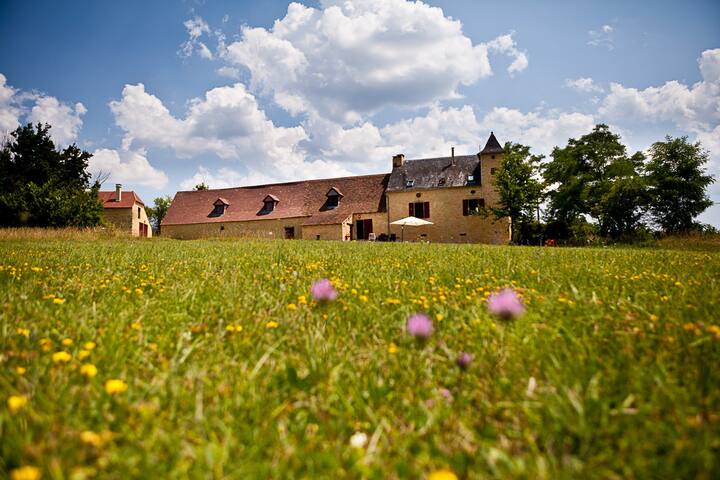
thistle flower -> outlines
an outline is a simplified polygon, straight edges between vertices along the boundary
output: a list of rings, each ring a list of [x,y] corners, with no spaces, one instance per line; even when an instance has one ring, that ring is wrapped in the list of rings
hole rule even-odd
[[[416,313],[408,318],[406,327],[408,334],[420,340],[424,340],[430,337],[434,330],[432,320],[426,315],[422,313]]]
[[[456,364],[462,369],[465,370],[473,360],[473,356],[470,354],[466,352],[462,352],[458,357],[456,360]]]
[[[337,291],[333,286],[329,279],[323,278],[313,283],[310,292],[313,299],[317,302],[327,302],[335,300],[338,295]]]
[[[525,311],[525,307],[522,301],[516,292],[510,288],[506,288],[501,291],[490,295],[487,300],[487,307],[490,312],[491,313],[505,320],[509,320],[521,316]]]

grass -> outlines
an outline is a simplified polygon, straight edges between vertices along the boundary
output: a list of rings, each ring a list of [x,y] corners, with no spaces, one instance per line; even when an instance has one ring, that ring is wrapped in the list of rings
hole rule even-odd
[[[47,478],[426,478],[431,471],[448,468],[461,478],[717,478],[720,474],[720,255],[714,250],[571,249],[445,245],[345,243],[290,241],[50,240],[3,238],[0,247],[0,472],[32,465]],[[489,316],[484,302],[489,293],[507,285],[519,289],[527,305],[527,314],[508,323]],[[407,316],[421,310],[435,319],[435,334],[424,344],[415,343],[403,330]],[[308,293],[312,281],[328,276],[341,294],[328,305],[314,305]],[[461,351],[475,357],[465,372],[454,363]],[[349,440],[357,431],[368,435],[363,448],[352,447]],[[121,380],[117,393],[107,393],[107,380]],[[97,376],[88,375],[88,362],[97,368]]]

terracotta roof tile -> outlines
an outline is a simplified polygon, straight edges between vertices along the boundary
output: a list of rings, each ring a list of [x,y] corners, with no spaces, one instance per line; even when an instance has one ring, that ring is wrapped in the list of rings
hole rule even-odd
[[[115,191],[99,191],[98,195],[103,204],[104,208],[132,208],[136,203],[144,206],[144,202],[140,198],[134,191],[123,191],[121,194],[121,202],[115,202]]]

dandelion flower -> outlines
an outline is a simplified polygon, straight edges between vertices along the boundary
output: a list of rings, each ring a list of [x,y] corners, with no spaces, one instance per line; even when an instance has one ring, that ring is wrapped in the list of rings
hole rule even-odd
[[[40,471],[37,467],[31,466],[25,466],[12,470],[10,476],[11,480],[36,480],[40,479],[41,475]]]
[[[521,316],[525,311],[525,307],[522,301],[516,292],[510,288],[506,288],[499,292],[491,294],[487,300],[487,307],[490,312],[491,313],[505,320],[509,320]]]
[[[113,395],[124,392],[128,389],[128,385],[122,380],[118,379],[110,379],[105,384],[105,389],[108,394]]]
[[[428,475],[428,480],[458,480],[458,478],[451,470],[445,469],[437,470],[433,472]]]
[[[25,374],[27,370],[26,369],[26,368],[21,366],[17,366],[15,369],[16,373],[21,376]]]
[[[29,329],[25,328],[17,328],[16,331],[19,335],[25,336],[26,338],[29,337],[30,331]]]
[[[74,344],[73,340],[69,338],[64,338],[66,339],[63,339],[61,343],[62,343],[63,346],[70,346]]]
[[[78,356],[77,354],[79,360],[83,360],[89,356],[90,356],[90,352],[86,350],[82,350],[78,352]]]
[[[474,357],[470,354],[466,352],[462,352],[458,357],[456,360],[456,364],[463,370],[467,368],[472,361]]]
[[[28,400],[27,396],[23,395],[12,395],[8,398],[7,402],[9,410],[13,413],[15,413],[24,408],[27,404]]]
[[[52,359],[54,363],[65,363],[69,362],[72,358],[70,354],[68,352],[64,351],[60,351],[58,352],[57,352],[52,355]]]
[[[278,322],[274,321],[270,321],[266,323],[266,328],[269,329],[274,329],[278,327],[279,326]]]
[[[293,303],[289,303],[287,306],[288,310],[294,311],[297,310],[297,305]]]
[[[60,305],[64,303],[65,303],[66,300],[63,298],[54,298],[53,301],[54,304],[56,304]]]
[[[388,347],[388,351],[390,354],[394,354],[397,353],[398,349],[397,345],[396,344],[391,342],[389,346]]]
[[[426,315],[422,313],[416,313],[408,318],[406,327],[407,329],[407,333],[412,336],[422,340],[429,338],[434,330],[432,320]]]
[[[86,350],[92,350],[96,347],[96,343],[91,341],[84,343],[83,348]]]
[[[80,371],[81,375],[91,378],[95,377],[97,375],[98,371],[95,365],[88,363],[81,365]]]
[[[364,447],[367,443],[368,439],[367,435],[363,432],[357,432],[351,436],[350,441],[350,445],[354,448],[360,449]]]
[[[324,278],[317,281],[312,284],[310,292],[313,299],[317,302],[327,302],[335,300],[337,298],[338,294],[337,290],[334,287],[329,279]]]
[[[49,351],[52,347],[53,343],[50,339],[46,338],[40,340],[40,345],[43,351]]]

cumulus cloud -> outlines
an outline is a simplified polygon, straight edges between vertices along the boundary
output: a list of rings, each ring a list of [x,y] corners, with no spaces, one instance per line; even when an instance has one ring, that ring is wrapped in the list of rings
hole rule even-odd
[[[565,86],[579,92],[588,93],[596,92],[600,93],[604,91],[603,88],[594,83],[594,79],[587,77],[582,77],[575,79],[565,79]]]
[[[196,15],[194,18],[186,20],[183,24],[188,32],[188,40],[181,45],[178,54],[182,57],[190,57],[195,51],[202,57],[208,59],[212,59],[213,55],[210,49],[199,39],[205,34],[210,34],[211,31],[206,21]]]
[[[403,0],[363,0],[355,2],[324,1],[319,9],[291,2],[284,18],[277,20],[271,29],[243,27],[241,39],[226,46],[223,58],[231,64],[249,69],[252,90],[271,96],[275,102],[293,114],[312,113],[339,123],[350,124],[361,122],[363,116],[390,105],[416,107],[430,104],[443,99],[457,98],[459,85],[470,85],[492,73],[487,51],[509,55],[514,59],[508,70],[513,74],[527,68],[527,55],[518,49],[511,34],[499,37],[488,44],[475,44],[463,34],[461,22],[445,16],[440,8],[429,6],[421,2],[407,2]]]
[[[240,76],[239,68],[224,66],[217,69],[216,72],[220,76],[233,79],[238,79]]]
[[[610,25],[606,24],[601,26],[598,30],[592,30],[588,31],[588,40],[587,44],[591,46],[605,48],[611,51],[614,50],[614,33],[615,29]]]
[[[93,157],[90,159],[88,169],[94,176],[109,175],[108,180],[112,183],[124,183],[161,189],[168,184],[168,177],[164,172],[153,167],[148,160],[144,149],[132,150],[98,149],[93,152]]]
[[[19,126],[19,121],[21,110],[17,104],[15,96],[16,96],[17,90],[7,84],[6,77],[0,73],[0,138]]]
[[[527,68],[529,63],[527,52],[519,50],[513,37],[514,31],[508,34],[499,36],[486,44],[488,49],[492,52],[507,55],[514,59],[507,70],[511,77],[516,73],[521,72]]]

